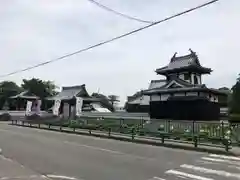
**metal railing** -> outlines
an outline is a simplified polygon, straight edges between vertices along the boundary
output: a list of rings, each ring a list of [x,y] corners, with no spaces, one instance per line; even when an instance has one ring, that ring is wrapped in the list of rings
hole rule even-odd
[[[161,143],[171,142],[172,143],[180,143],[191,144],[196,148],[200,145],[224,148],[227,152],[231,147],[231,142],[232,128],[230,124],[218,121],[213,122],[205,121],[184,121],[162,120],[148,120],[143,117],[137,119],[127,118],[115,118],[93,117],[85,116],[75,120],[70,120],[50,121],[22,120],[13,120],[12,124],[32,127],[48,129],[62,131],[66,131],[75,133],[77,132],[86,133],[92,135],[99,135],[117,138],[124,138],[132,140],[138,140]]]

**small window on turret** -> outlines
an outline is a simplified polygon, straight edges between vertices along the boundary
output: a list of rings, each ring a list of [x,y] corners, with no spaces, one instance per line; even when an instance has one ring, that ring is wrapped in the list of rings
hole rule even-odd
[[[184,80],[189,80],[190,78],[190,74],[189,73],[185,73],[184,76]]]
[[[194,77],[194,84],[198,84],[198,80],[196,74]]]

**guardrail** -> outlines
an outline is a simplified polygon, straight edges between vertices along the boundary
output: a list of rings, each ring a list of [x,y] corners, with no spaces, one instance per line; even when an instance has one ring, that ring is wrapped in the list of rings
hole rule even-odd
[[[37,121],[25,120],[13,120],[12,123],[14,125],[27,126],[29,127],[40,128],[57,131],[85,134],[97,136],[101,136],[111,138],[132,141],[139,141],[152,144],[179,143],[191,145],[196,148],[202,145],[205,146],[210,146],[219,148],[223,148],[228,152],[231,147],[231,142],[229,137],[227,137],[229,125],[222,122],[208,122],[206,125],[206,122],[189,121],[181,122],[166,120],[167,121],[162,120],[157,123],[160,123],[158,131],[152,131],[144,127],[152,123],[137,124],[130,126],[124,123],[119,123],[120,121],[115,124],[112,124],[107,121],[103,123],[106,120],[95,120],[94,123],[89,121],[87,123],[80,120],[50,122],[52,121]],[[99,122],[98,124],[95,122]]]
[[[88,117],[93,117],[97,118],[102,117],[107,118],[120,119],[118,118],[129,119],[136,119],[143,118],[149,120],[150,118],[148,113],[136,113],[120,112],[110,112],[112,113],[106,112],[82,112],[81,118]]]

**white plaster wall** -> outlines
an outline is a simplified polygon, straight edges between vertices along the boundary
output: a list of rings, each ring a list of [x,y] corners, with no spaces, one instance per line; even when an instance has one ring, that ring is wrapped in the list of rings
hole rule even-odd
[[[180,79],[184,80],[184,74],[180,74],[179,77]]]
[[[191,74],[191,83],[194,84],[194,74]]]
[[[201,83],[200,75],[195,75],[197,76],[198,84],[202,84]]]
[[[141,100],[140,99],[140,104],[143,105],[149,105],[150,100],[150,96],[143,96]]]
[[[184,74],[188,72],[186,72],[182,74],[179,74],[179,78],[185,81],[190,83],[191,79],[191,74],[189,80],[185,80],[184,78]]]
[[[153,101],[160,101],[160,96],[158,95],[151,95],[151,96],[150,100]]]
[[[211,96],[210,101],[212,102],[216,101],[214,99],[214,97],[211,93]]]
[[[185,96],[185,93],[174,93],[173,97],[174,96]]]
[[[168,94],[162,94],[161,97],[161,101],[165,101],[171,96]]]
[[[218,95],[208,94],[208,99],[212,102],[218,102],[218,96],[216,96]],[[211,97],[209,97],[209,95],[211,95]]]

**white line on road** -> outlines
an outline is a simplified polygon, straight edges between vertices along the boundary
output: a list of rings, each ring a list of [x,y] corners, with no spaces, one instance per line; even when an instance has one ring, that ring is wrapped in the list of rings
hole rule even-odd
[[[74,178],[75,177],[63,176],[63,175],[53,175],[53,174],[46,175],[48,178],[54,178],[54,179],[65,179],[65,180],[80,180],[80,179]],[[82,180],[82,179],[81,180]]]
[[[211,154],[208,156],[217,158],[228,159],[233,160],[240,161],[240,158],[238,157],[233,156],[219,155],[215,154]]]
[[[175,170],[169,170],[165,172],[165,173],[169,174],[173,174],[179,176],[185,177],[197,180],[215,180],[213,179],[204,177],[191,174]]]
[[[64,141],[64,143],[77,146],[81,147],[85,147],[87,148],[96,150],[110,153],[115,154],[127,156],[134,158],[136,158],[146,160],[156,160],[156,159],[145,157],[132,154],[130,154],[118,151],[107,149],[94,146],[84,145],[86,144],[81,144],[73,142],[68,141]]]
[[[41,178],[45,179],[45,177],[38,175],[31,175],[29,176],[23,176],[9,177],[1,177],[0,180],[5,180],[20,179],[30,179],[28,180],[32,179],[36,179],[39,178],[37,179]]]
[[[226,177],[233,177],[239,179],[240,179],[240,174],[238,173],[230,173],[226,171],[218,170],[210,169],[196,166],[185,164],[184,164],[179,167],[190,169],[196,171],[200,171],[198,172],[209,174],[213,174]]]
[[[64,141],[64,143],[77,146],[84,147],[97,150],[103,151],[116,154],[124,154],[122,152],[118,151],[111,150],[97,147],[95,146],[91,146],[83,144],[76,143],[68,141]]]
[[[226,159],[220,159],[205,157],[200,158],[207,161],[217,162],[222,163],[226,163],[235,165],[239,165],[240,167],[240,162],[228,160]]]
[[[148,180],[167,180],[159,177],[154,176],[156,177],[154,177]]]

